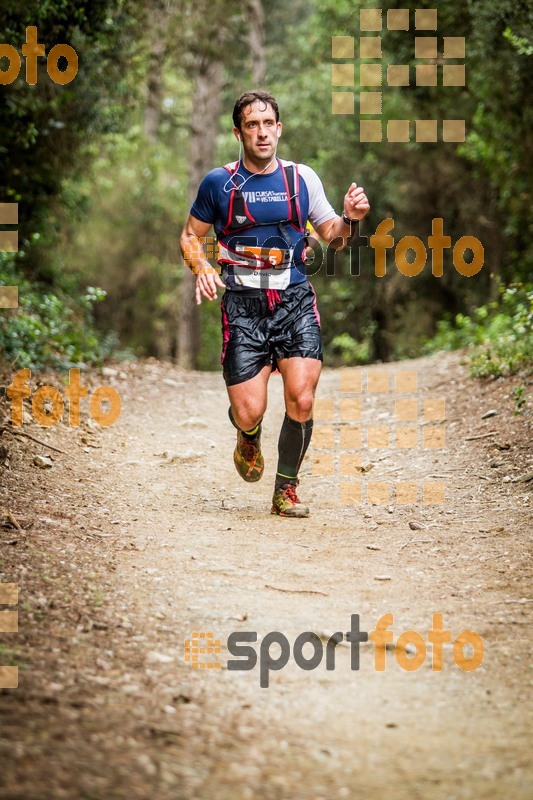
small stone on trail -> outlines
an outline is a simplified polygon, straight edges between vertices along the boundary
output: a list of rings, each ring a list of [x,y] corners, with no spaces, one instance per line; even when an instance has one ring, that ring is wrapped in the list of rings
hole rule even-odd
[[[481,420],[490,418],[499,414],[499,411],[495,409],[491,409],[486,412],[486,413],[482,415]]]
[[[369,544],[371,545],[366,545],[367,549],[377,551],[381,550],[381,547],[378,546],[374,544]]]
[[[425,524],[414,521],[409,521],[409,526],[411,530],[418,530],[427,529],[427,527]]]
[[[384,575],[380,575],[378,576],[374,576],[374,580],[381,581],[389,581],[391,580],[391,576]]]
[[[34,465],[42,469],[52,468],[53,464],[52,459],[48,456],[35,456],[33,462]]]
[[[166,654],[160,653],[153,651],[148,654],[147,659],[147,663],[157,664],[155,663],[163,664],[170,663],[174,660],[173,657]]]

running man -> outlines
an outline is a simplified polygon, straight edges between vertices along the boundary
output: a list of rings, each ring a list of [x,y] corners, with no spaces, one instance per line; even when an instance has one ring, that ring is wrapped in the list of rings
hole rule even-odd
[[[278,460],[271,512],[286,517],[308,517],[309,509],[297,498],[298,474],[311,439],[313,423],[313,401],[322,366],[322,346],[320,324],[315,293],[305,274],[306,241],[305,234],[308,218],[321,240],[344,247],[354,225],[369,212],[369,204],[363,189],[353,182],[345,195],[343,214],[338,216],[326,198],[320,178],[309,166],[280,160],[275,154],[282,131],[277,101],[263,90],[243,93],[233,109],[233,131],[244,153],[237,162],[210,171],[203,179],[180,240],[185,262],[197,274],[196,303],[217,298],[217,286],[225,290],[221,303],[223,342],[221,362],[230,402],[229,417],[238,434],[233,460],[240,476],[247,482],[259,481],[265,469],[261,447],[261,424],[267,405],[267,383],[276,367],[282,375],[286,411],[279,438]],[[208,263],[199,240],[208,234],[214,225],[219,247],[217,270]]]

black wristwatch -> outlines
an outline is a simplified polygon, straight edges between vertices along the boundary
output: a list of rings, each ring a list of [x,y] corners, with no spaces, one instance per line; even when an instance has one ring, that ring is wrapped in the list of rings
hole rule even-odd
[[[359,223],[359,219],[351,219],[346,215],[344,211],[343,210],[342,217],[343,221],[348,225]]]

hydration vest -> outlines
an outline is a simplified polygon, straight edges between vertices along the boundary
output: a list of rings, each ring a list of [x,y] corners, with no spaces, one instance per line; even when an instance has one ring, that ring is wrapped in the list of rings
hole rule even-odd
[[[302,220],[299,200],[300,178],[296,165],[292,163],[286,165],[281,163],[280,159],[276,159],[281,167],[284,179],[287,197],[287,218],[276,223],[269,222],[267,223],[257,222],[250,213],[240,186],[233,182],[230,192],[228,215],[225,227],[220,234],[221,237],[237,234],[242,231],[257,226],[277,224],[283,236],[283,226],[290,225],[300,233],[305,234],[306,221]],[[237,173],[240,161],[224,165],[225,170],[229,172],[232,180]]]

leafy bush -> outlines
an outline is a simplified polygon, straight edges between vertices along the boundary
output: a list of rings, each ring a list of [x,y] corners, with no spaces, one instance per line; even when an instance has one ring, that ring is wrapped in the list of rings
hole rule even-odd
[[[475,309],[471,317],[460,313],[452,320],[439,321],[436,334],[424,347],[426,353],[463,348],[469,348],[471,374],[476,377],[500,376],[514,374],[523,369],[530,370],[533,363],[533,284],[514,283],[506,287],[500,287],[500,300]]]
[[[72,367],[83,367],[88,363],[100,363],[116,344],[114,338],[109,336],[102,340],[93,327],[92,316],[93,304],[105,298],[105,292],[95,287],[88,287],[82,294],[64,279],[62,288],[55,287],[53,292],[42,285],[31,284],[17,269],[13,255],[0,252],[0,285],[17,285],[19,293],[19,308],[11,310],[3,309],[0,313],[3,319],[0,329],[0,361],[16,364],[20,368],[40,368],[47,367],[68,369]]]

